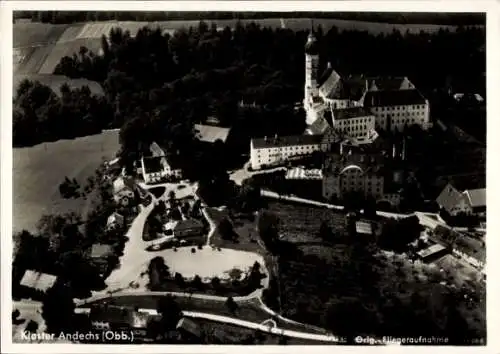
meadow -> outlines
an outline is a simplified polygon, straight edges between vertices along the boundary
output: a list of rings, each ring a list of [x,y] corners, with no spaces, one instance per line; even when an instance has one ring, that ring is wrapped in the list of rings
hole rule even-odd
[[[92,175],[103,160],[113,158],[119,148],[118,131],[108,131],[100,134],[69,140],[62,140],[55,142],[41,144],[31,147],[13,149],[13,230],[18,231],[24,229],[35,231],[37,222],[43,214],[64,213],[73,211],[81,214],[87,203],[83,198],[73,199],[63,199],[60,195],[58,187],[66,175],[71,179],[75,178],[81,186],[85,185],[87,178]]]

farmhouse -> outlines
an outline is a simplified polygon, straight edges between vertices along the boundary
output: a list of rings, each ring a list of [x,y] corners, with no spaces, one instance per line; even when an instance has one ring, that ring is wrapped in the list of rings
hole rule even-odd
[[[174,165],[174,159],[172,158],[168,159],[164,152],[157,143],[153,142],[150,147],[151,156],[143,156],[141,159],[141,168],[143,177],[146,184],[157,183],[169,178],[181,178],[182,176],[181,170]]]
[[[328,110],[342,109],[354,107],[364,107],[375,116],[375,128],[385,130],[400,130],[406,125],[418,124],[424,129],[430,128],[429,113],[429,103],[414,86],[407,77],[379,77],[349,76],[343,77],[328,63],[324,73],[319,76],[319,44],[314,33],[310,32],[305,48],[305,92],[303,104],[306,114],[306,124],[312,125]],[[358,129],[353,132],[360,135],[359,123]]]
[[[53,287],[57,279],[58,278],[54,275],[43,273],[32,270],[26,270],[20,282],[21,286],[45,293],[48,290]]]
[[[113,181],[113,197],[116,203],[127,206],[134,197],[134,188],[133,181],[129,178],[121,176]]]
[[[203,224],[199,220],[193,219],[189,219],[185,220],[182,220],[176,223],[173,230],[175,237],[180,237],[197,236],[202,234],[204,229]]]
[[[124,217],[118,213],[116,212],[114,212],[108,217],[107,222],[107,229],[111,230],[112,229],[116,229],[124,226]]]
[[[460,191],[450,183],[448,183],[438,196],[436,200],[439,206],[447,211],[450,215],[455,216],[460,213],[471,214],[475,214],[483,212],[486,210],[486,190],[485,188]]]
[[[93,244],[90,253],[90,258],[93,265],[99,269],[100,273],[104,273],[108,267],[108,262],[107,258],[114,254],[113,249],[111,245],[97,243]]]

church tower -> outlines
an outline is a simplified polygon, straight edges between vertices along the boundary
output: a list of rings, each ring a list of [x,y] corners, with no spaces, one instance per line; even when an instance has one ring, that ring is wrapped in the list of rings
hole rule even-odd
[[[305,46],[305,91],[304,104],[305,106],[310,102],[312,97],[318,96],[317,78],[318,74],[319,54],[319,46],[316,38],[311,27],[311,33],[309,34],[307,42]]]

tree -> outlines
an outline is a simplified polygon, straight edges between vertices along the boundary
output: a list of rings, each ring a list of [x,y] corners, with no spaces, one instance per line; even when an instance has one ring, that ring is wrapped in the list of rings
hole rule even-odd
[[[318,235],[322,240],[327,241],[331,241],[332,233],[332,231],[327,221],[323,220],[321,223]]]
[[[167,295],[162,297],[158,300],[157,307],[157,311],[161,316],[161,320],[160,322],[162,326],[164,331],[173,330],[182,316],[182,312],[181,308],[173,296]]]
[[[39,327],[38,323],[32,320],[30,320],[26,326],[25,328],[26,330],[27,331],[31,333],[36,333]]]
[[[15,324],[18,320],[20,315],[20,311],[17,309],[16,309],[12,311],[12,323]]]
[[[204,287],[204,285],[200,276],[199,275],[195,275],[192,281],[192,286],[198,290],[202,290]]]
[[[159,256],[152,258],[148,267],[149,284],[149,288],[152,290],[158,289],[161,285],[162,281],[169,276],[169,267],[165,263],[163,257]]]
[[[259,215],[257,225],[258,231],[261,238],[268,249],[272,252],[277,251],[277,245],[279,241],[279,219],[274,214],[267,212],[260,212]]]
[[[73,301],[72,291],[67,285],[57,282],[54,286],[48,290],[42,304],[42,317],[44,318],[48,333],[72,332],[73,321],[75,305]]]
[[[238,306],[232,296],[228,297],[225,303],[225,305],[232,314],[235,314],[238,308]]]
[[[215,277],[212,278],[211,283],[212,286],[214,290],[215,290],[219,289],[221,285],[221,281],[220,278],[215,276]]]
[[[236,233],[234,232],[232,223],[226,218],[224,218],[219,222],[218,229],[221,235],[222,239],[227,240],[234,240],[236,235],[235,236]]]
[[[183,288],[185,287],[185,280],[183,276],[180,273],[176,272],[174,276],[174,279],[177,285]]]

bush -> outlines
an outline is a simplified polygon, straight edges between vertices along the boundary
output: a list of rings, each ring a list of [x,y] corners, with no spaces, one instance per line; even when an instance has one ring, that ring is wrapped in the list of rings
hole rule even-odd
[[[201,244],[197,244],[199,245],[197,246],[199,250],[202,250],[203,248],[203,244],[199,243]]]
[[[194,253],[192,254],[196,253],[196,249],[194,247],[192,248],[191,249],[191,253]]]

